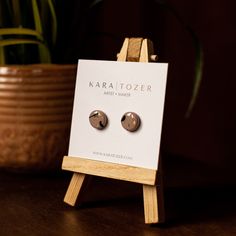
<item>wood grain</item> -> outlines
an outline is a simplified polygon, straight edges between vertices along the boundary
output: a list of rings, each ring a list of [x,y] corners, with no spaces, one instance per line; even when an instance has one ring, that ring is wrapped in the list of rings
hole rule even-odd
[[[129,41],[128,49],[127,54],[127,59],[125,60],[129,61],[134,62],[139,62],[141,48],[142,46],[143,38],[130,38]]]
[[[144,207],[145,223],[150,224],[158,223],[162,223],[165,222],[165,218],[164,201],[163,188],[163,184],[161,185],[155,186],[147,185],[143,185],[143,191]],[[158,176],[161,178],[162,178],[162,176]]]
[[[156,186],[144,185],[143,186],[143,193],[144,203],[144,207],[145,223],[151,224],[152,223],[158,223],[159,221],[158,212],[157,195],[157,190]]]
[[[87,190],[85,198],[89,197],[86,207],[81,208],[80,210],[73,208],[62,202],[65,192],[72,174],[63,171],[63,175],[44,174],[40,175],[32,174],[8,173],[2,170],[0,173],[0,204],[1,208],[0,213],[0,236],[72,236],[76,235],[81,236],[175,236],[235,236],[236,228],[236,190],[234,185],[231,186],[227,183],[225,187],[201,187],[194,188],[190,187],[186,188],[168,188],[165,195],[166,205],[166,212],[168,223],[160,227],[148,227],[143,222],[143,210],[140,185],[127,182],[101,178],[94,178]],[[176,156],[181,166],[186,166],[186,162],[180,159]],[[179,170],[177,165],[175,172],[178,176]],[[171,166],[174,164],[170,161],[167,166]],[[190,160],[186,160],[188,164]],[[197,163],[192,162],[193,165]]]
[[[72,206],[75,206],[78,199],[78,197],[81,192],[82,187],[84,183],[85,177],[86,177],[85,174],[78,173],[74,173],[71,180],[65,196],[63,201]]]
[[[150,62],[151,58],[151,56],[154,52],[153,45],[152,41],[148,39],[144,39],[142,43],[141,50],[140,48],[140,53],[139,62]]]
[[[106,162],[91,160],[83,158],[65,156],[63,160],[62,169],[79,173],[104,177],[122,180],[134,182],[144,184],[154,185],[156,181],[156,170],[142,168],[138,167],[134,167],[126,165],[117,164]]]
[[[117,61],[126,61],[128,48],[129,44],[129,38],[125,38],[124,42],[120,51],[121,52],[117,54]]]

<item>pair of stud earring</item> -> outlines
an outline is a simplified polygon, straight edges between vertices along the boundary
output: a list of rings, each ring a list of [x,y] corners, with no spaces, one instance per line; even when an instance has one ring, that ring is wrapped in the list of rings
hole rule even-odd
[[[125,129],[130,132],[132,132],[137,131],[140,126],[141,122],[140,118],[136,113],[132,112],[126,112],[121,118],[121,123],[124,129]],[[107,126],[108,122],[108,118],[106,114],[103,111],[99,110],[95,110],[91,112],[89,116],[89,121],[92,127],[93,127],[99,130],[102,130]]]

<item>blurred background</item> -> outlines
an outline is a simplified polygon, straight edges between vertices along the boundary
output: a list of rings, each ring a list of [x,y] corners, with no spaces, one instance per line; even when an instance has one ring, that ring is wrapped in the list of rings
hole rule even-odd
[[[235,167],[236,163],[235,138],[234,134],[236,130],[235,93],[236,86],[235,73],[236,33],[236,2],[232,0],[218,1],[168,0],[164,2],[173,8],[176,13],[181,17],[182,23],[177,19],[173,12],[159,4],[162,1],[146,0],[103,0],[93,8],[88,10],[88,1],[71,1],[58,2],[59,20],[61,24],[59,41],[57,46],[58,62],[62,63],[76,63],[78,58],[116,60],[116,54],[120,49],[125,37],[147,37],[153,41],[155,50],[159,57],[159,62],[169,62],[169,69],[162,139],[162,151],[166,186],[200,186],[231,185],[236,183]],[[186,119],[185,115],[191,96],[193,86],[195,55],[193,40],[185,26],[190,27],[198,37],[202,45],[204,54],[203,78],[195,106],[190,117]]]
[[[56,1],[56,10],[58,17],[58,39],[53,52],[53,62],[60,64],[77,64],[78,58],[85,59],[116,60],[116,55],[120,50],[125,37],[139,37],[148,38],[153,41],[155,50],[159,57],[159,62],[169,62],[169,69],[164,116],[161,151],[163,162],[164,178],[166,186],[182,187],[187,186],[227,186],[236,184],[235,168],[236,164],[235,133],[236,129],[235,94],[236,85],[235,74],[236,32],[236,2],[232,0],[219,1],[187,0],[91,0],[71,0],[69,1]],[[189,28],[194,32],[203,49],[203,77],[196,103],[189,118],[185,116],[191,98],[194,82],[195,68],[195,50],[193,38],[189,32]],[[5,8],[0,9],[4,13]]]

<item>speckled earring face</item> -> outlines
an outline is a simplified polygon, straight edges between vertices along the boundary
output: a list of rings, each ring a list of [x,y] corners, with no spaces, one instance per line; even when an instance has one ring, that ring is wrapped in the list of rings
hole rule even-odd
[[[141,122],[140,118],[136,113],[132,112],[127,112],[122,116],[121,121],[121,123],[124,129],[125,129],[130,132],[134,132],[138,130],[140,126]]]
[[[107,116],[104,112],[99,110],[94,110],[96,111],[92,111],[89,116],[89,121],[92,127],[98,129],[98,130],[102,130],[107,126],[108,120]]]

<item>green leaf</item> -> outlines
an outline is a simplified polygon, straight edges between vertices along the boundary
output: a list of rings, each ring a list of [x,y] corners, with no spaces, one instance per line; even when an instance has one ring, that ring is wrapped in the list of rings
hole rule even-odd
[[[42,42],[34,40],[22,39],[5,39],[0,41],[0,47],[2,47],[14,45],[31,44],[35,44],[39,46],[42,58],[41,59],[42,62],[45,63],[50,63],[51,61],[50,54],[48,49]]]
[[[102,0],[95,0],[91,2],[89,6],[91,8],[95,7],[96,5],[104,1]]]
[[[203,66],[204,62],[203,55],[203,50],[202,46],[198,41],[196,37],[194,37],[195,39],[195,76],[193,90],[189,105],[187,111],[185,115],[186,118],[189,118],[190,115],[196,102],[196,101],[199,91],[202,79]]]
[[[36,36],[39,40],[43,41],[43,39],[42,35],[38,32],[37,31],[25,28],[1,28],[0,31],[0,35],[25,35]]]
[[[18,26],[21,25],[21,16],[20,1],[18,0],[12,0],[12,8],[13,20],[14,24]]]
[[[155,0],[155,2],[164,8],[170,11],[181,24],[190,35],[193,41],[193,42],[195,49],[195,67],[194,80],[192,93],[188,107],[185,116],[188,119],[195,105],[198,95],[202,79],[203,63],[203,59],[204,55],[202,46],[200,41],[196,34],[191,27],[184,22],[184,21],[175,9],[171,6],[164,1],[166,0]]]
[[[1,65],[5,64],[5,57],[4,48],[2,47],[0,47],[0,63]]]
[[[34,17],[35,25],[35,29],[39,34],[43,35],[43,30],[40,16],[39,12],[38,3],[37,5],[37,0],[32,0],[33,15]],[[40,60],[43,61],[45,57],[46,53],[45,55],[45,51],[40,45],[39,48],[39,52]]]
[[[48,1],[49,8],[52,16],[52,41],[55,46],[57,35],[57,19],[55,10],[53,2],[55,1],[49,0]]]
[[[35,30],[41,34],[42,36],[42,32],[43,32],[41,20],[38,7],[37,0],[32,0],[33,15],[35,24]]]

